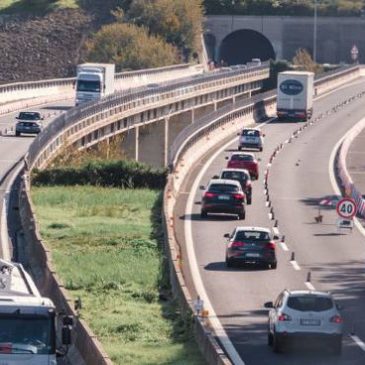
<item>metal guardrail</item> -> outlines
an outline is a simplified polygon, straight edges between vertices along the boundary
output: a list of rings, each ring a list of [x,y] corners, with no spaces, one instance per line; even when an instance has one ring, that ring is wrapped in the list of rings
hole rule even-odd
[[[126,112],[141,107],[149,105],[155,105],[159,102],[174,98],[185,97],[195,91],[202,91],[209,88],[213,84],[216,86],[222,86],[231,82],[253,77],[259,75],[268,70],[268,63],[265,63],[260,66],[255,67],[221,71],[199,75],[199,77],[189,77],[175,81],[170,81],[159,84],[159,87],[153,88],[142,87],[128,91],[121,91],[111,95],[97,102],[92,102],[73,108],[56,119],[43,130],[36,138],[30,146],[26,159],[29,168],[32,168],[42,150],[49,144],[55,141],[55,137],[59,136],[64,131],[73,127],[76,129],[61,139],[55,142],[54,148],[58,148],[61,143],[65,143],[68,136],[86,127],[85,123],[89,126],[92,123],[96,123],[117,113]],[[94,116],[94,121],[86,120]]]

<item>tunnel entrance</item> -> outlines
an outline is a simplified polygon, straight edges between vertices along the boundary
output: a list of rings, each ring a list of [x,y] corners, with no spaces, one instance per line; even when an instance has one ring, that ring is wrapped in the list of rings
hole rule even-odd
[[[220,61],[224,61],[228,65],[243,64],[253,59],[251,58],[259,58],[263,61],[271,59],[275,59],[275,53],[271,42],[262,34],[253,30],[244,29],[236,31],[230,34],[223,39],[220,49]]]

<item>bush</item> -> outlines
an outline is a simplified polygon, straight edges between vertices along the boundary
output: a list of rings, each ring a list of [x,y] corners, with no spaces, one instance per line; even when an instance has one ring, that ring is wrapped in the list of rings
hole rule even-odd
[[[143,27],[137,27],[136,25],[123,23],[114,23],[103,27],[95,34],[93,38],[86,43],[87,60],[93,62],[98,62],[115,63],[117,70],[128,69],[140,69],[164,66],[175,64],[179,62],[177,49],[158,36],[149,35],[147,29]]]
[[[165,186],[167,174],[166,169],[154,169],[146,165],[133,161],[92,161],[80,167],[53,168],[41,171],[35,170],[32,175],[32,184],[35,186],[44,186],[63,185],[67,186],[74,185],[90,185],[107,187],[130,188],[142,188],[161,189]]]

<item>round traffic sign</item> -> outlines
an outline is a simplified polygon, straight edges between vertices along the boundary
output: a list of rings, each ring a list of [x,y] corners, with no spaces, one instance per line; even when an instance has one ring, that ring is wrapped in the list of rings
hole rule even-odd
[[[354,217],[356,213],[357,209],[357,208],[356,204],[354,200],[350,198],[343,198],[338,202],[336,206],[336,210],[339,216],[346,219],[350,219]]]

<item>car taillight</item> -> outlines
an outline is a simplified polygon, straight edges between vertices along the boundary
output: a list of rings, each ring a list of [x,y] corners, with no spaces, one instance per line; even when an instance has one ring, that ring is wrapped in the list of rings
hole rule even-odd
[[[236,200],[244,200],[244,195],[242,194],[233,194],[233,198]]]
[[[231,247],[233,248],[242,247],[246,244],[243,242],[235,241],[231,243]]]
[[[267,248],[272,249],[274,250],[276,246],[274,242],[270,241],[272,242],[267,243],[266,246]]]
[[[333,315],[335,316],[331,317],[330,322],[334,323],[339,324],[343,323],[343,321],[342,317],[338,315]]]
[[[212,198],[217,196],[217,194],[209,192],[206,192],[204,196],[206,198]]]
[[[282,313],[278,316],[278,320],[281,321],[291,321],[291,317],[288,315],[284,313]]]

